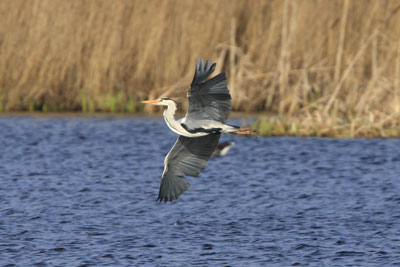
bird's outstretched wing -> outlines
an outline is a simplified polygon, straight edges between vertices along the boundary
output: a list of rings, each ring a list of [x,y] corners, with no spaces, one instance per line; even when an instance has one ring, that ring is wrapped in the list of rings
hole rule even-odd
[[[165,158],[164,167],[158,198],[158,201],[163,202],[177,200],[181,194],[189,188],[189,183],[184,176],[191,176],[196,177],[205,166],[216,147],[220,138],[220,134],[211,134],[206,136],[189,138],[189,137],[180,136],[171,150]]]
[[[192,82],[190,90],[188,92],[188,98],[189,104],[187,113],[185,118],[186,122],[204,120],[215,120],[224,123],[228,118],[231,108],[231,97],[227,85],[225,73],[222,73],[206,81],[206,78],[214,72],[216,64],[211,64],[209,60],[204,65],[204,60],[200,58],[200,62],[196,61],[196,68],[194,78]]]

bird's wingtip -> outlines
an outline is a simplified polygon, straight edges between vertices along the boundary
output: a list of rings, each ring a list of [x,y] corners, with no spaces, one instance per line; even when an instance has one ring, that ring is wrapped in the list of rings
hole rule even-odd
[[[159,196],[156,201],[156,203],[164,203],[171,202],[171,203],[177,200],[178,200],[179,197],[176,197],[176,198],[172,196],[171,197],[165,196],[167,197],[163,197]]]
[[[157,201],[166,203],[167,202],[172,202],[179,199],[180,195],[187,190],[190,186],[188,181],[182,176],[177,176],[173,174],[169,173],[167,173],[161,180],[161,182]]]
[[[195,74],[193,79],[192,84],[196,84],[196,83],[200,84],[201,83],[210,75],[214,72],[216,67],[216,63],[211,63],[211,61],[209,58],[205,63],[203,58],[200,58],[198,61],[196,58],[196,65]]]

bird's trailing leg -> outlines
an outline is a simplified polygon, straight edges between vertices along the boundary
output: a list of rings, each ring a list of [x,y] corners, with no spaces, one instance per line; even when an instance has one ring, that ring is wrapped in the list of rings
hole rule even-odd
[[[254,136],[256,135],[256,131],[251,128],[239,128],[235,131],[231,133],[238,135],[250,136]]]

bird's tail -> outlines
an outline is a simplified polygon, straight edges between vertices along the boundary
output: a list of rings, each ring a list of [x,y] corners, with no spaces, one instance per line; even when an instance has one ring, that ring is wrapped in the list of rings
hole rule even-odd
[[[238,128],[233,132],[231,133],[238,135],[250,136],[254,136],[256,135],[256,131],[251,128]]]

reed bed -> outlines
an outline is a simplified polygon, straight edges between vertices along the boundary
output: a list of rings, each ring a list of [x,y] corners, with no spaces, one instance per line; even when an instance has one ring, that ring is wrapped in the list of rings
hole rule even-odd
[[[143,110],[140,100],[162,96],[175,97],[186,108],[185,93],[192,79],[195,59],[203,57],[217,62],[217,72],[226,71],[235,111],[270,114],[261,118],[254,125],[261,134],[335,136],[400,136],[400,1],[394,0],[306,0],[302,1],[220,0],[162,0],[140,1],[109,0],[87,1],[41,0],[2,0],[0,4],[0,112],[21,111],[153,112],[151,107]]]

